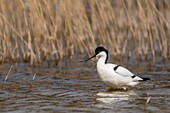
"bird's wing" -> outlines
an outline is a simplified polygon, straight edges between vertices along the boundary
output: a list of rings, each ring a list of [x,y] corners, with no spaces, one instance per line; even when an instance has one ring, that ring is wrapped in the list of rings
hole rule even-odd
[[[117,65],[112,69],[115,71],[115,72],[124,77],[130,77],[134,80],[132,81],[136,81],[143,80],[143,79],[137,76],[131,72],[127,69],[121,66]]]
[[[126,77],[132,77],[132,78],[136,76],[127,69],[119,65],[117,65],[113,67],[113,70],[120,75]]]
[[[112,64],[108,64],[109,68],[110,67],[112,67],[113,71],[121,76],[125,77],[129,77],[133,79],[135,81],[143,80],[143,79],[137,76],[131,72],[127,69],[119,65]],[[109,65],[110,65],[111,66],[109,66]]]

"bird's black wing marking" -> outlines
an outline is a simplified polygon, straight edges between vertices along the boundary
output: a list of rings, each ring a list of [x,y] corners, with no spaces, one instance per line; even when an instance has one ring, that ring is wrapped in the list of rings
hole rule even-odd
[[[118,65],[113,68],[115,72],[120,65]]]
[[[137,75],[134,75],[130,77],[134,78],[137,77],[135,76]]]

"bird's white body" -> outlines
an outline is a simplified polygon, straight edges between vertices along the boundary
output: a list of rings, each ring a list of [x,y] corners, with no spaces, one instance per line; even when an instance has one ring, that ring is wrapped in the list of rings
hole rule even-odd
[[[99,74],[100,79],[107,85],[113,88],[122,88],[126,89],[128,87],[132,87],[138,84],[140,80],[141,82],[143,79],[137,76],[132,73],[127,69],[121,66],[114,64],[107,63],[105,62],[106,60],[107,54],[105,52],[101,52],[96,56],[99,57],[97,64],[97,70]]]
[[[129,87],[132,87],[136,85],[141,81],[151,80],[148,78],[143,78],[139,77],[132,73],[127,69],[121,66],[114,64],[107,63],[108,55],[108,50],[101,46],[100,46],[95,49],[95,55],[94,55],[86,60],[84,61],[87,61],[95,57],[97,57],[99,58],[97,64],[97,70],[99,74],[100,79],[107,85],[111,87],[112,88],[121,88],[125,89]]]

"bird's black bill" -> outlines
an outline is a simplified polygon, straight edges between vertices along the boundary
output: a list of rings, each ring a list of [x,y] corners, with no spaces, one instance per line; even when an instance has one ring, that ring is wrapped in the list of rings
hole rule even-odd
[[[78,61],[81,62],[86,62],[91,59],[97,56],[95,55],[93,55],[93,56],[83,61]]]

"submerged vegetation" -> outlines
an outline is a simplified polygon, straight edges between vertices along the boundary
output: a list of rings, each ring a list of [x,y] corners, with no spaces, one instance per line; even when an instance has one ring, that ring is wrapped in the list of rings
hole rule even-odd
[[[102,45],[109,49],[113,56],[125,56],[129,58],[135,57],[141,59],[152,59],[154,62],[157,57],[161,57],[164,61],[169,58],[170,46],[170,1],[164,0],[0,0],[0,62],[29,62],[32,64],[38,63],[40,64],[44,61],[55,61],[56,63],[66,58],[70,60],[73,56],[77,56],[81,54],[89,55],[93,53],[97,45]]]

